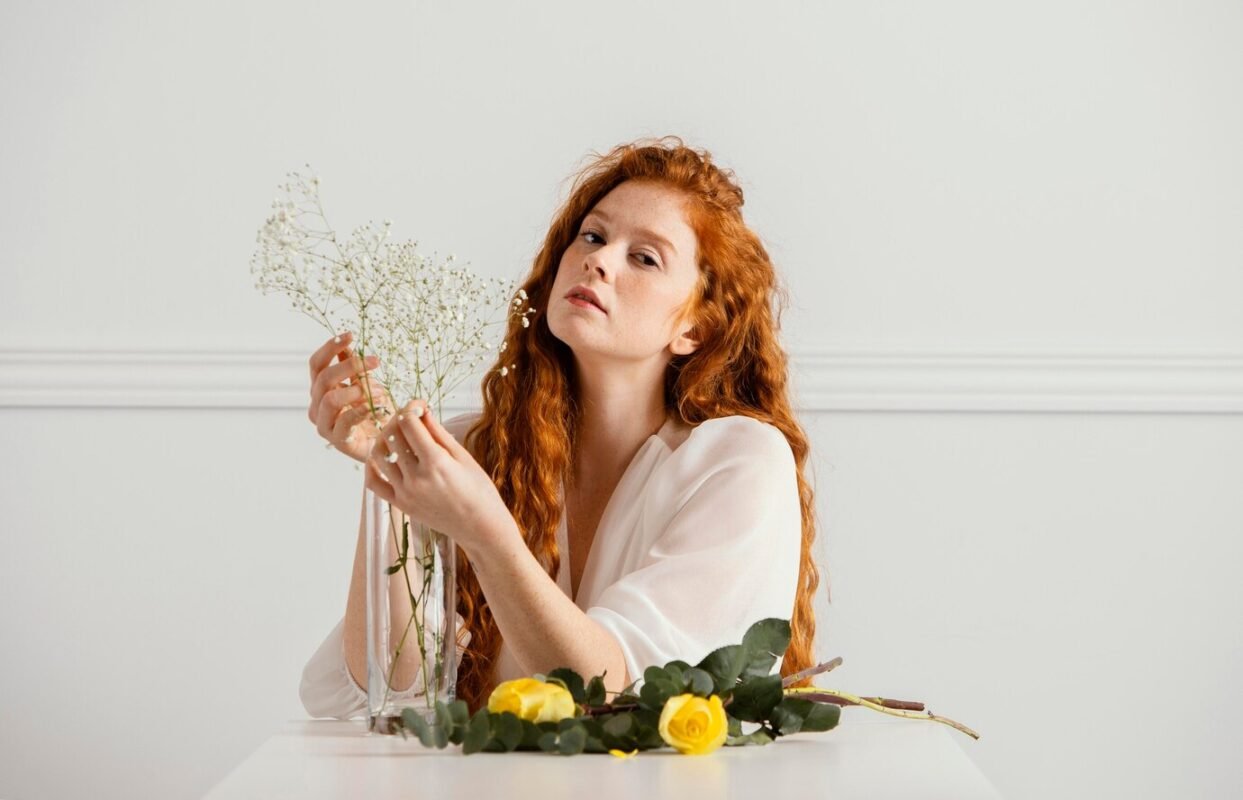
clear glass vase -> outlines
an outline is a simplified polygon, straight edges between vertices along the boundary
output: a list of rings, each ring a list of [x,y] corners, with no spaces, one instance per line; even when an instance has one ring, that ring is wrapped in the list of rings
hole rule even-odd
[[[449,537],[409,518],[368,489],[364,489],[367,574],[367,621],[368,731],[394,735],[402,725],[401,714],[403,708],[413,708],[429,722],[434,722],[437,701],[449,704],[455,700],[457,663],[456,654],[457,628],[455,567],[457,547]]]

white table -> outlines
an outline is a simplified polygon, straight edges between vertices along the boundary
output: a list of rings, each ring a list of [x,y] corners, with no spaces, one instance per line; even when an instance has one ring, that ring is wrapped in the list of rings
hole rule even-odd
[[[463,757],[460,746],[450,744],[443,750],[424,748],[415,737],[368,735],[363,721],[301,720],[288,722],[209,792],[208,800],[240,798],[420,798],[513,798],[547,800],[589,797],[593,800],[736,797],[741,798],[830,797],[836,800],[898,798],[997,798],[1001,797],[965,754],[976,741],[939,723],[890,717],[860,709],[846,709],[835,730],[786,736],[766,746],[722,747],[707,756],[685,756],[671,749],[642,751],[628,760],[605,754],[556,755],[540,752],[478,753]]]

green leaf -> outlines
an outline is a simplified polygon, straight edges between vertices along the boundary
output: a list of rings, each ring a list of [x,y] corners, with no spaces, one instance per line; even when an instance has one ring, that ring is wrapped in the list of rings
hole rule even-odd
[[[412,708],[407,707],[401,710],[401,717],[405,726],[415,732],[424,747],[435,747],[435,739],[430,727],[419,712]]]
[[[800,731],[807,732],[818,732],[830,730],[836,727],[840,719],[841,707],[832,703],[813,702],[813,708],[803,721]]]
[[[652,665],[646,669],[644,675],[644,684],[640,692],[641,703],[651,709],[662,709],[668,698],[682,693],[680,676],[676,681],[663,669]]]
[[[576,703],[581,704],[586,701],[586,693],[582,677],[574,671],[568,668],[558,668],[549,673],[549,681],[560,683],[568,690]]]
[[[808,700],[790,696],[783,698],[779,704],[773,708],[768,720],[779,735],[789,735],[798,732],[801,728],[804,720],[811,711],[814,703]]]
[[[780,674],[749,678],[737,687],[733,693],[733,699],[728,712],[743,721],[760,722],[768,719],[773,709],[783,698],[782,676]]]
[[[563,755],[574,755],[582,753],[586,745],[587,735],[585,728],[577,723],[568,729],[559,734],[559,752]]]
[[[741,674],[742,678],[766,676],[770,674],[776,661],[788,648],[791,634],[789,621],[781,618],[765,618],[754,623],[744,635],[742,646],[746,652],[746,656]]]
[[[635,717],[630,713],[626,712],[622,712],[611,716],[603,723],[603,728],[605,732],[613,736],[620,737],[624,737],[630,735],[636,727],[636,722]]]
[[[713,675],[715,692],[721,694],[731,690],[736,686],[737,680],[747,662],[747,654],[741,644],[735,644],[718,648],[709,653],[696,667]]]
[[[761,746],[769,744],[775,739],[768,730],[764,728],[760,728],[748,735],[736,737],[727,737],[725,744],[727,746],[745,746],[752,745]]]
[[[602,676],[594,676],[588,684],[585,693],[585,703],[590,706],[596,706],[603,705],[606,700],[606,691]]]
[[[728,722],[728,728],[727,735],[731,737],[738,737],[742,736],[741,726],[741,722],[727,712]]]
[[[392,575],[401,569],[403,563],[399,562],[385,569],[386,575]]]
[[[652,749],[667,746],[659,732],[659,726],[660,712],[642,708],[632,712],[637,724],[634,734],[634,739],[638,747],[642,749]]]
[[[547,732],[542,734],[538,741],[538,746],[542,751],[550,753],[558,752],[558,735],[554,732]]]
[[[701,697],[707,697],[715,692],[715,682],[713,676],[707,671],[694,667],[690,667],[683,674],[683,690]]]
[[[506,711],[494,716],[492,727],[493,739],[507,752],[513,751],[522,741],[524,734],[522,720],[510,712]]]
[[[523,732],[522,738],[515,749],[531,749],[538,746],[538,742],[543,733],[550,729],[546,723],[534,723],[528,720],[521,720]]]
[[[465,756],[481,751],[491,737],[490,713],[483,707],[475,715],[470,724],[462,743],[462,751]]]
[[[433,731],[438,748],[444,748],[452,736],[455,724],[452,716],[446,704],[440,700],[435,701],[435,719],[436,723]]]
[[[461,744],[468,728],[470,722],[469,709],[464,700],[454,700],[448,707],[454,726],[451,734],[450,739],[454,744]]]

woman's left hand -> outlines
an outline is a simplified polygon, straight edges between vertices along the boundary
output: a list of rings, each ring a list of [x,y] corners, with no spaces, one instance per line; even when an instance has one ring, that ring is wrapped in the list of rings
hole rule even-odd
[[[490,477],[467,449],[428,412],[426,401],[414,400],[389,419],[382,429],[366,462],[366,486],[378,496],[416,521],[450,537],[469,554],[480,547],[484,547],[508,525],[513,525],[513,518]]]

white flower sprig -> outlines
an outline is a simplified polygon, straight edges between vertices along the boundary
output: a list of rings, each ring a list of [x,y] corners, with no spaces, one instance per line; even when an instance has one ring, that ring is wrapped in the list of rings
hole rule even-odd
[[[417,241],[389,242],[392,221],[386,218],[378,231],[370,223],[355,228],[344,242],[329,225],[319,195],[320,178],[313,174],[308,178],[296,171],[287,173],[288,181],[277,187],[285,194],[272,201],[273,212],[256,235],[259,246],[250,263],[256,287],[265,294],[278,291],[290,297],[292,307],[320,322],[331,332],[354,331],[359,354],[378,356],[381,366],[371,373],[401,408],[414,398],[425,399],[439,418],[443,403],[491,352],[495,337],[491,330],[517,315],[525,329],[535,309],[529,307],[525,290],[514,291],[514,282],[483,279],[464,267],[454,266],[454,254],[440,262],[417,253]],[[499,369],[503,377],[516,369],[513,363]],[[506,311],[502,320],[494,319],[503,305]],[[501,341],[497,352],[503,352],[508,342]]]

